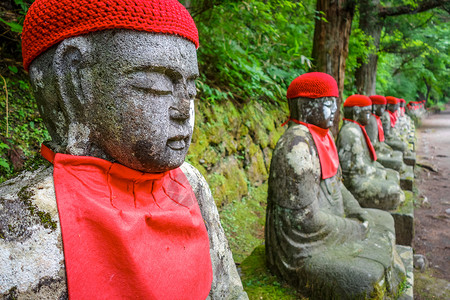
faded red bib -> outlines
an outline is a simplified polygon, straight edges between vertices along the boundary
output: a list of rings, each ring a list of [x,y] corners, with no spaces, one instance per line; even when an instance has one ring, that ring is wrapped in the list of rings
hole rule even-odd
[[[339,165],[339,159],[336,147],[334,141],[329,132],[329,129],[324,129],[314,125],[306,123],[290,118],[286,122],[281,125],[284,126],[288,121],[292,121],[298,124],[303,125],[307,127],[312,136],[317,149],[321,167],[322,179],[333,177],[337,172]]]
[[[154,174],[138,172],[119,164],[92,157],[55,154],[44,145],[41,150],[44,157],[54,164],[54,182],[63,241],[69,298],[73,300],[80,299],[205,299],[209,293],[213,277],[209,249],[209,239],[196,198],[186,177],[179,168],[163,173]]]
[[[385,141],[384,132],[381,119],[380,118],[380,117],[374,114],[371,114],[376,118],[378,130],[378,134],[379,142],[383,142]]]
[[[377,158],[376,152],[365,129],[366,128],[359,123],[353,120],[347,119],[348,118],[343,118],[343,120],[355,123],[356,124],[360,127],[363,133],[366,143],[367,146],[369,150],[372,160],[376,162]]]
[[[395,112],[388,111],[388,112],[390,116],[391,126],[392,128],[396,126],[395,125],[397,121],[397,111]]]

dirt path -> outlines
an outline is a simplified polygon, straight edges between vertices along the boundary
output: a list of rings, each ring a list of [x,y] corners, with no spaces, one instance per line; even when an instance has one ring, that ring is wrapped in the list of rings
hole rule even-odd
[[[435,171],[424,168],[420,169],[416,183],[419,191],[419,195],[424,198],[422,205],[415,207],[415,231],[414,248],[415,254],[423,254],[429,260],[429,272],[435,277],[450,281],[450,162],[450,106],[447,106],[447,110],[438,114],[432,115],[422,120],[422,125],[418,131],[417,163],[421,164],[431,166]]]

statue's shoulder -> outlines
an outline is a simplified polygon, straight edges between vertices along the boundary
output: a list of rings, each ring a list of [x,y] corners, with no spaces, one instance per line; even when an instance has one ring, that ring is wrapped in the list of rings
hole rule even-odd
[[[207,189],[209,190],[209,186],[202,174],[193,166],[189,163],[188,162],[184,162],[180,167],[180,168],[187,178],[190,184],[192,189],[196,195],[202,190]]]
[[[293,125],[288,128],[278,142],[273,155],[271,165],[272,178],[277,174],[274,173],[282,173],[291,174],[291,176],[302,176],[307,173],[320,173],[320,163],[316,147],[312,136],[307,127],[302,125]]]
[[[362,131],[360,127],[356,124],[352,122],[344,122],[344,123],[341,128],[338,135],[338,143],[342,145],[343,144],[353,144],[354,142],[362,137]]]
[[[55,299],[66,296],[66,290],[64,260],[61,235],[53,181],[53,167],[47,167],[43,166],[34,171],[26,171],[0,185],[0,296],[6,297],[36,299]]]
[[[314,141],[311,134],[306,126],[296,124],[288,128],[279,140],[276,147],[275,151],[278,152],[280,151],[286,154],[290,152],[302,152],[306,153],[315,154]]]

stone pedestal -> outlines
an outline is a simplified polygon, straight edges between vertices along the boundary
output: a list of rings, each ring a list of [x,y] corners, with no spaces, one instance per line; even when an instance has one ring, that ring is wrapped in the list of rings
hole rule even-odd
[[[401,204],[397,210],[391,212],[392,217],[393,215],[395,226],[396,240],[396,244],[408,246],[412,246],[412,242],[414,237],[414,209],[412,197],[412,192],[408,191],[405,191],[405,201]]]
[[[399,296],[398,300],[414,300],[413,293],[414,280],[413,265],[413,251],[411,247],[397,245],[396,248],[397,252],[402,260],[406,270],[406,280],[403,287],[404,288],[403,293]]]

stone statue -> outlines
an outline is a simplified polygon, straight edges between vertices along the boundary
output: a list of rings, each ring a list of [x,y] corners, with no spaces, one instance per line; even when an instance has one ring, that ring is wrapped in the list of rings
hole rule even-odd
[[[403,189],[411,190],[413,185],[412,180],[414,177],[413,171],[411,166],[407,166],[403,161],[403,156],[402,152],[393,150],[390,146],[385,143],[384,131],[382,124],[381,117],[384,113],[387,102],[385,96],[374,95],[369,97],[372,101],[372,113],[368,123],[365,127],[366,131],[375,150],[377,155],[377,161],[386,168],[392,169],[398,171],[400,175],[400,184]]]
[[[380,210],[362,209],[355,199],[342,183],[336,147],[328,129],[332,126],[337,106],[338,88],[335,80],[329,75],[317,72],[304,74],[296,78],[288,88],[287,96],[289,103],[290,116],[288,120],[289,127],[278,142],[273,154],[270,171],[265,233],[267,265],[272,272],[313,299],[363,299],[380,290],[380,297],[397,294],[398,284],[405,276],[404,268],[396,252],[394,222],[389,213]]]
[[[184,160],[190,144],[194,123],[195,80],[198,76],[197,56],[198,34],[193,20],[185,8],[176,0],[116,1],[98,1],[38,0],[31,6],[25,21],[23,35],[24,68],[29,69],[33,90],[42,116],[52,138],[42,149],[43,156],[54,164],[20,176],[0,186],[0,295],[16,299],[123,299],[249,299],[244,291],[208,185],[200,173]]]
[[[386,111],[381,118],[386,139],[386,143],[394,149],[399,151],[406,152],[408,148],[406,143],[400,139],[396,132],[394,128],[395,128],[398,118],[398,110],[400,105],[398,99],[391,96],[386,97],[387,101]]]
[[[399,185],[399,175],[396,171],[385,168],[377,162],[377,156],[364,127],[368,123],[372,106],[372,102],[368,97],[360,95],[352,95],[344,103],[344,122],[338,134],[337,143],[340,164],[342,168],[344,183],[345,185],[363,207],[377,208],[385,210],[395,210],[403,200],[405,196]]]
[[[413,144],[409,144],[408,140],[400,135],[397,129],[396,130],[399,119],[399,112],[400,102],[398,98],[391,96],[387,96],[387,104],[386,108],[388,110],[382,115],[381,120],[382,122],[386,140],[385,139],[386,144],[387,144],[395,150],[402,152],[404,157],[404,162],[409,165],[415,165],[415,155],[413,151]]]
[[[401,136],[402,138],[408,142],[410,146],[409,148],[414,151],[416,139],[415,134],[415,127],[414,123],[410,117],[406,114],[406,100],[401,98],[399,100],[399,104],[400,106],[398,112],[399,110],[398,117],[398,132]]]

